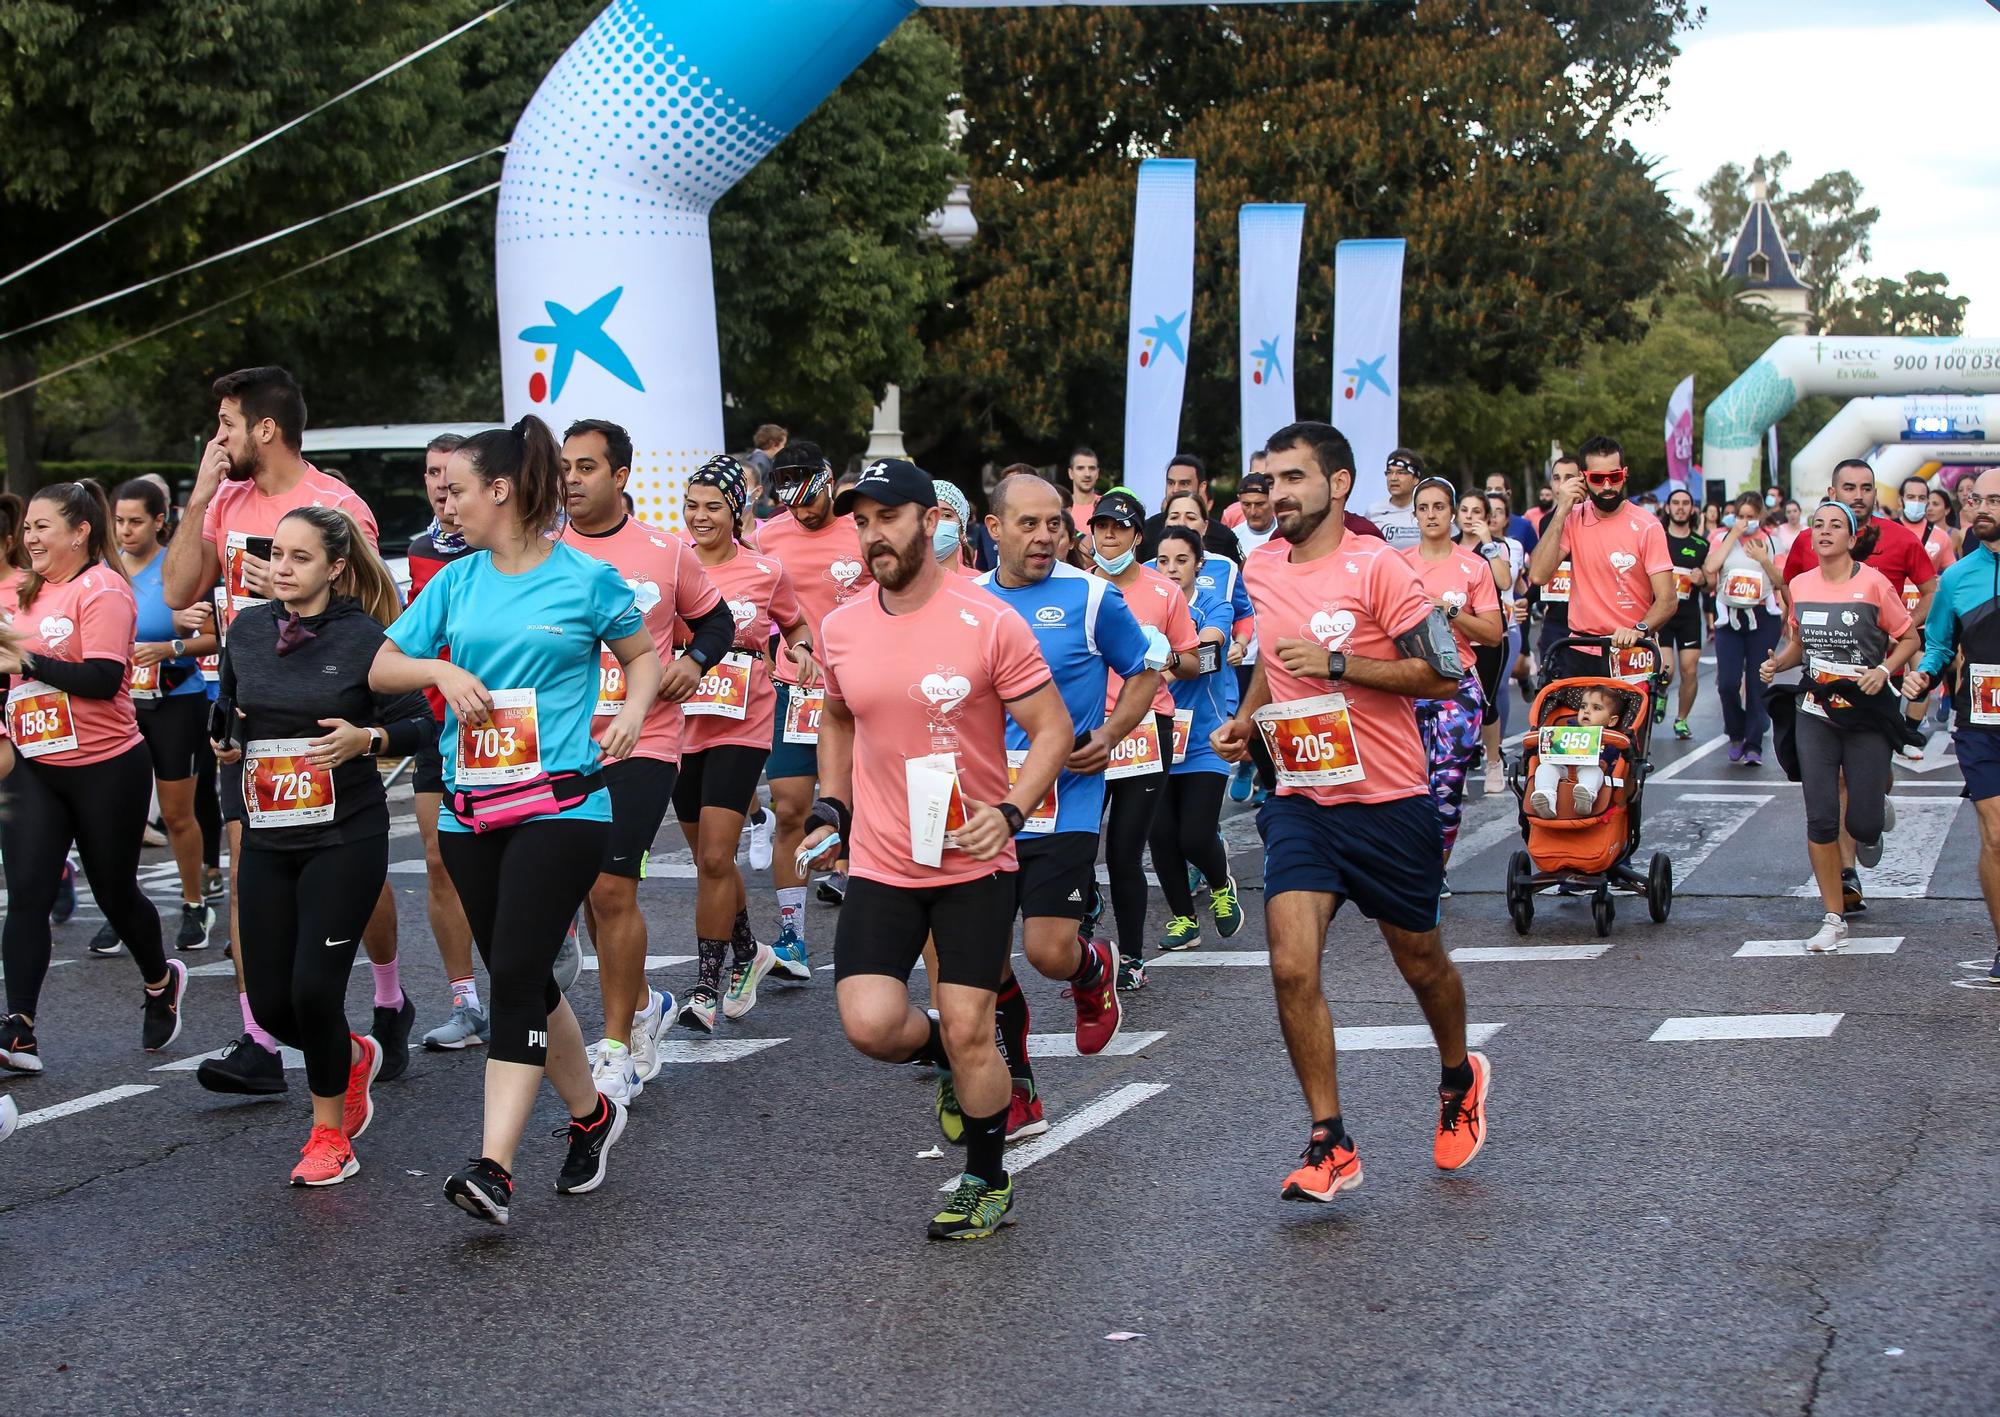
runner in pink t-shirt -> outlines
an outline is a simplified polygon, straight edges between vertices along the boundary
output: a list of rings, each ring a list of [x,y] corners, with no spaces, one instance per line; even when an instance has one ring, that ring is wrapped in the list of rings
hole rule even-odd
[[[1006,971],[1017,907],[1014,836],[1046,795],[1072,750],[1072,722],[1032,631],[1016,612],[985,591],[946,575],[932,554],[937,498],[930,477],[905,460],[872,463],[835,506],[852,514],[878,590],[828,615],[820,644],[828,681],[820,764],[825,795],[815,806],[805,851],[832,856],[832,832],[851,839],[853,871],[834,946],[842,1027],[859,1050],[887,1062],[927,1061],[941,1070],[935,1110],[947,1140],[965,1144],[964,1174],[928,1232],[936,1239],[981,1239],[1009,1222],[1015,1189],[1001,1159],[1013,1087],[996,1043],[996,1001]],[[931,984],[938,1020],[911,1005],[907,977],[932,936],[939,966]],[[1005,734],[1010,714],[1030,743],[1011,788]]]
[[[1247,758],[1252,734],[1262,734],[1276,764],[1279,789],[1260,812],[1270,962],[1286,1044],[1312,1119],[1308,1146],[1280,1192],[1288,1199],[1327,1201],[1362,1182],[1361,1162],[1341,1116],[1334,1034],[1322,984],[1321,956],[1334,914],[1350,898],[1375,921],[1430,1024],[1441,1065],[1433,1159],[1441,1170],[1468,1165],[1483,1146],[1489,1069],[1484,1056],[1466,1051],[1464,986],[1441,940],[1442,839],[1412,701],[1452,696],[1465,674],[1454,640],[1408,561],[1383,541],[1346,530],[1344,512],[1354,484],[1354,455],[1346,437],[1330,424],[1305,422],[1282,428],[1269,439],[1267,468],[1278,536],[1248,557],[1244,570],[1262,651],[1240,707],[1210,735],[1216,753],[1233,763]]]
[[[1565,559],[1572,567],[1567,623],[1570,635],[1607,637],[1620,648],[1636,644],[1643,636],[1654,635],[1675,616],[1679,604],[1669,549],[1659,520],[1626,501],[1628,474],[1621,446],[1606,436],[1588,438],[1580,450],[1581,471],[1560,465],[1550,517],[1530,559],[1529,574],[1533,584],[1545,586]],[[1553,655],[1544,667],[1545,678],[1560,678],[1572,672],[1601,672],[1602,653],[1572,649]]]

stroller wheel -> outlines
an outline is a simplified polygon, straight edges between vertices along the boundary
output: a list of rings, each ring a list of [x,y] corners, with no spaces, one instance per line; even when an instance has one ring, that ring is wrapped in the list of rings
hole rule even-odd
[[[1655,923],[1663,923],[1668,919],[1672,906],[1674,885],[1670,858],[1665,853],[1655,853],[1651,858],[1647,881],[1646,896],[1650,918]]]
[[[1526,935],[1531,928],[1534,916],[1533,894],[1526,884],[1533,871],[1532,860],[1526,851],[1516,851],[1510,859],[1506,884],[1506,893],[1509,915],[1518,934]]]
[[[1615,906],[1608,891],[1601,890],[1592,898],[1591,907],[1592,917],[1596,934],[1601,937],[1608,936],[1615,916]]]

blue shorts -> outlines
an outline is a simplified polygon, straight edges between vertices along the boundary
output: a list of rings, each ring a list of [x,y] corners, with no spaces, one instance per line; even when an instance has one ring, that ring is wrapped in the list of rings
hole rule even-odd
[[[817,778],[817,752],[815,744],[788,743],[784,739],[784,729],[790,700],[791,686],[783,682],[773,682],[776,693],[772,747],[764,769],[765,779],[771,781],[786,778]]]
[[[1419,934],[1438,926],[1444,867],[1441,823],[1431,796],[1427,793],[1385,802],[1323,806],[1302,795],[1273,795],[1259,811],[1258,827],[1265,846],[1265,899],[1287,892],[1302,891],[1333,895],[1336,911],[1349,898],[1368,916],[1399,929]]]
[[[1958,764],[1965,780],[1962,796],[1978,801],[2000,796],[2000,730],[1984,727],[1959,728],[1953,735]]]

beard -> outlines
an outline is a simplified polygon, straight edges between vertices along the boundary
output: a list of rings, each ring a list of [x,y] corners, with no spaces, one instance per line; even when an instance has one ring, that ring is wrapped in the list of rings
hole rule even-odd
[[[1591,490],[1588,494],[1588,499],[1601,515],[1607,515],[1616,511],[1626,498],[1622,488],[1606,491]]]
[[[253,442],[244,458],[239,459],[233,453],[229,457],[228,480],[239,482],[250,481],[262,464],[256,447]]]
[[[1971,530],[1978,539],[1990,545],[2000,540],[2000,520],[1982,514],[1972,522]]]
[[[1301,508],[1288,516],[1280,512],[1277,518],[1277,535],[1295,545],[1306,543],[1317,532],[1329,515],[1330,507],[1329,503],[1314,510]]]
[[[901,591],[913,582],[930,556],[929,538],[920,534],[900,547],[883,538],[868,544],[865,555],[871,573],[884,590]],[[876,564],[881,557],[893,557],[893,565],[886,570]]]

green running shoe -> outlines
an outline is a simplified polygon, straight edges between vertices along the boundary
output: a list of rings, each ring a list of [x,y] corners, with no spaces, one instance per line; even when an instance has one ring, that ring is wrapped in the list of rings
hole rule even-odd
[[[1691,726],[1686,718],[1679,718],[1674,721],[1673,732],[1676,739],[1681,740],[1691,739],[1692,735]]]
[[[1244,915],[1237,897],[1237,886],[1232,875],[1226,878],[1222,886],[1213,890],[1211,894],[1211,909],[1219,934],[1226,939],[1232,937],[1242,929],[1244,922]]]
[[[928,1224],[928,1238],[935,1240],[972,1240],[990,1238],[1003,1227],[1013,1223],[1014,1186],[1012,1177],[998,1187],[967,1173],[961,1176],[950,1201]]]
[[[1199,923],[1193,916],[1176,916],[1171,919],[1159,946],[1162,950],[1168,952],[1192,950],[1201,944],[1201,933]]]
[[[965,1122],[955,1091],[950,1071],[940,1067],[937,1071],[935,1114],[945,1140],[954,1145],[963,1145],[965,1132]]]

